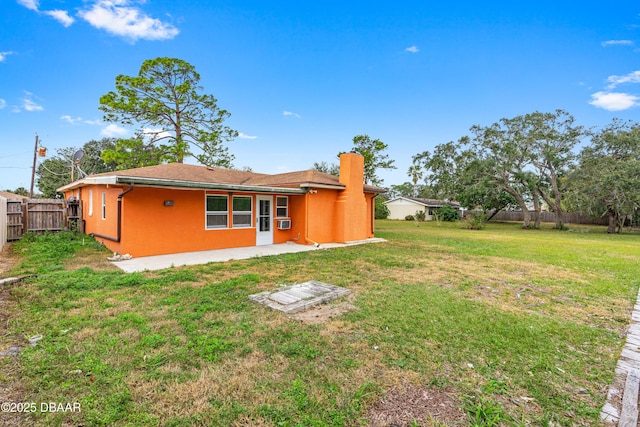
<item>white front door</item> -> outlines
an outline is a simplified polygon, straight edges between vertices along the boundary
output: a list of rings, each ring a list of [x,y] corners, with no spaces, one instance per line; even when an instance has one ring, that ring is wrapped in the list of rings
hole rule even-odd
[[[273,196],[267,196],[259,195],[257,198],[257,207],[256,230],[257,234],[256,239],[256,245],[268,245],[273,244]]]

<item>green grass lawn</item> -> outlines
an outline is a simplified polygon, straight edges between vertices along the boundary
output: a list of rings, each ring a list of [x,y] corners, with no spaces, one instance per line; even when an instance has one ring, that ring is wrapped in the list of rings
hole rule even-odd
[[[26,402],[80,402],[82,412],[66,413],[35,412],[27,417],[33,425],[140,426],[220,425],[319,426],[369,425],[370,408],[393,387],[404,383],[452,396],[468,414],[467,425],[597,425],[640,283],[640,235],[606,235],[603,228],[581,226],[568,231],[522,229],[516,224],[490,224],[482,231],[462,230],[457,224],[378,221],[376,234],[389,242],[361,246],[170,269],[159,272],[124,274],[103,261],[109,254],[88,237],[65,234],[21,240],[11,248],[21,261],[12,274],[38,274],[11,289],[14,302],[4,341],[25,344],[28,337],[43,334],[38,346],[23,349],[16,364],[7,358],[0,358],[3,371],[0,382],[18,379]],[[247,301],[250,294],[305,280],[316,280],[349,288],[352,310],[318,325],[302,323]],[[439,425],[437,418],[425,417],[411,425]]]

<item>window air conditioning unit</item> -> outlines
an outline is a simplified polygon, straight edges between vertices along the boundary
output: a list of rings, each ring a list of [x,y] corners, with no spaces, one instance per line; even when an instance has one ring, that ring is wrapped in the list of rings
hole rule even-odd
[[[277,222],[277,226],[279,230],[287,230],[291,228],[291,221],[290,219],[286,219],[284,220],[278,220]]]

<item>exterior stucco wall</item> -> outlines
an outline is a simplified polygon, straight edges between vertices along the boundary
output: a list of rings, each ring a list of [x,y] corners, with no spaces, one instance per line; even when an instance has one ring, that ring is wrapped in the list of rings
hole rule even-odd
[[[109,185],[89,184],[66,193],[65,198],[76,197],[83,201],[83,216],[86,234],[92,234],[112,251],[122,254],[130,254],[135,257],[228,248],[252,246],[256,245],[257,193],[235,192],[149,186]],[[279,230],[276,203],[277,197],[285,194],[271,194],[273,206],[273,244],[291,241],[302,244],[341,242],[366,239],[373,236],[374,193],[364,193],[362,156],[352,153],[342,154],[340,183],[344,185],[344,190],[335,185],[320,185],[310,188],[306,194],[287,194],[288,208],[287,216],[291,221],[291,229]],[[206,195],[222,195],[228,197],[228,227],[207,229]],[[250,227],[237,227],[232,224],[232,196],[248,196],[252,198],[252,218]],[[120,223],[120,241],[116,241],[118,237],[118,223]],[[122,208],[118,214],[118,199]],[[105,202],[103,210],[102,196]]]

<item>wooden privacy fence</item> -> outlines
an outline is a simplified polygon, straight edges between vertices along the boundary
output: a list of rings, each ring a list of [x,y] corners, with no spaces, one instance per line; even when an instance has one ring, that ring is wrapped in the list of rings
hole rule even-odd
[[[7,199],[0,196],[0,252],[7,241],[7,213],[6,215],[7,209]]]
[[[7,206],[6,218],[7,222],[7,241],[11,241],[19,239],[24,232],[22,199],[7,199]]]
[[[580,213],[569,213],[565,212],[563,215],[563,222],[569,224],[581,224],[604,225],[608,225],[608,218],[596,218]],[[513,221],[520,222],[524,220],[524,216],[522,211],[500,211],[491,219],[498,221]],[[555,213],[551,212],[540,212],[540,218],[542,222],[555,222]],[[534,213],[530,212],[532,222],[534,219]],[[491,212],[487,212],[487,217],[491,216]],[[473,211],[465,211],[465,213],[471,212]]]
[[[14,199],[7,200],[6,221],[6,229],[7,241],[19,240],[25,232],[53,232],[65,230],[75,230],[83,233],[82,220],[82,206],[80,201],[74,201],[54,199],[26,199],[22,200]]]

